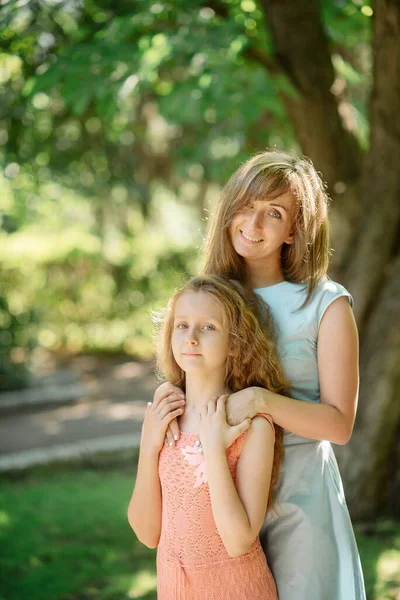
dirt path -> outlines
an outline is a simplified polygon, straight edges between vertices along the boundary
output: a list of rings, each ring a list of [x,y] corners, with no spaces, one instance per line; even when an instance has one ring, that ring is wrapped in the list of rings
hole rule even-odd
[[[23,392],[8,396],[8,406],[0,409],[0,459],[5,464],[14,457],[41,455],[44,463],[46,454],[53,456],[64,448],[77,448],[85,449],[106,446],[117,448],[120,440],[122,446],[130,443],[130,437],[137,442],[145,406],[147,401],[152,398],[157,383],[151,362],[137,362],[123,356],[102,357],[90,356],[80,356],[61,363],[44,366],[35,386],[28,393],[31,399],[29,403],[20,402],[24,397]],[[50,388],[56,390],[53,402],[47,393]],[[71,388],[83,392],[71,398]],[[11,399],[15,398],[14,407]]]

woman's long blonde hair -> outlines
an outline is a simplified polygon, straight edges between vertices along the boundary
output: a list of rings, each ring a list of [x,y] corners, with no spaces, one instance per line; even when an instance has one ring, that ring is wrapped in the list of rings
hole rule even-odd
[[[277,393],[283,393],[291,387],[284,375],[277,356],[273,334],[273,328],[268,307],[259,296],[236,281],[208,275],[195,278],[174,294],[164,312],[156,316],[155,320],[158,325],[158,332],[156,348],[157,365],[159,374],[173,384],[185,390],[185,373],[177,363],[173,355],[171,342],[173,330],[174,312],[176,302],[185,292],[190,292],[210,294],[221,306],[225,320],[224,324],[229,332],[229,353],[226,364],[225,385],[232,393],[251,386],[263,387]],[[275,426],[276,438],[268,508],[272,507],[272,489],[277,481],[280,467],[283,457],[283,431],[279,426]]]
[[[322,181],[310,160],[304,157],[300,158],[291,153],[269,150],[254,156],[240,167],[231,177],[223,189],[210,225],[206,243],[205,274],[216,274],[246,283],[248,278],[244,259],[236,253],[231,241],[230,228],[233,217],[251,203],[257,200],[273,199],[287,192],[291,192],[295,200],[295,209],[293,217],[294,244],[284,244],[281,253],[281,262],[284,280],[295,283],[303,283],[307,285],[307,295],[304,305],[308,302],[318,282],[326,276],[329,262],[329,227],[327,214],[328,198]]]

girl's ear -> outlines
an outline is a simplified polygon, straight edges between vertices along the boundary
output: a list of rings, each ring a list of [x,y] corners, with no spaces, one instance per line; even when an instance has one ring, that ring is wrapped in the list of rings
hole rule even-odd
[[[229,343],[228,352],[227,354],[229,358],[230,357],[235,355],[235,352],[234,347],[232,341]]]

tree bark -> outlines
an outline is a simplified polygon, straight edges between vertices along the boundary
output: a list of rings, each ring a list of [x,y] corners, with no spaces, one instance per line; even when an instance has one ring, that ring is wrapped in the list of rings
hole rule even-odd
[[[399,400],[400,380],[400,252],[385,277],[381,292],[371,315],[363,331],[360,358],[361,366],[360,389],[360,399],[355,429],[350,443],[345,446],[335,448],[345,482],[345,493],[354,518],[359,518],[373,515],[376,511],[400,514],[398,499],[394,504],[392,491],[398,484],[394,467],[399,447],[400,404]]]

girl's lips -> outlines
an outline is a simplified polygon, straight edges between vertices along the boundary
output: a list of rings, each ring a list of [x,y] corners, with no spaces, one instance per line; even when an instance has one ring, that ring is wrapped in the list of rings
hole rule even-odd
[[[188,356],[192,357],[201,356],[201,354],[197,353],[183,353],[184,356]]]

